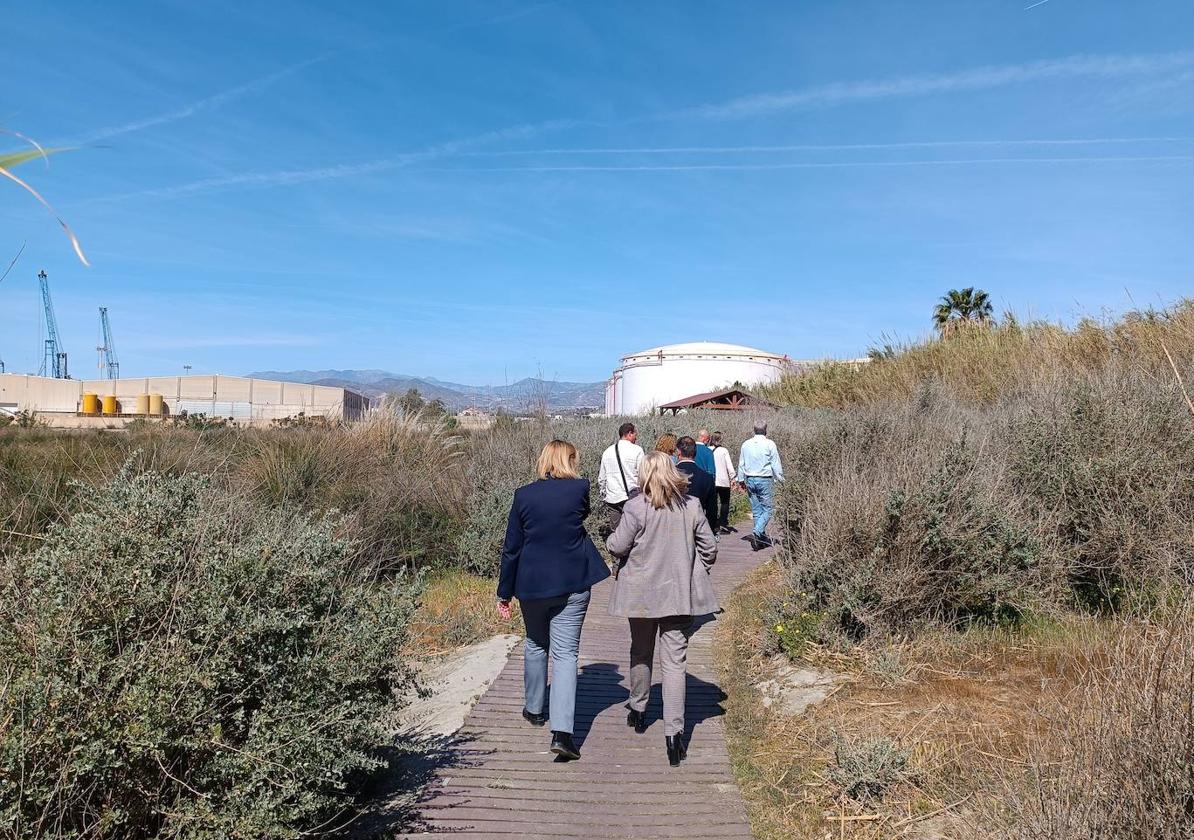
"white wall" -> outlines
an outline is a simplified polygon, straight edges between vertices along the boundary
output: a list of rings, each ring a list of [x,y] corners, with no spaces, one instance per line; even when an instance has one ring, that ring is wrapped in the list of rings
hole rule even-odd
[[[664,356],[662,362],[629,362],[614,375],[607,397],[607,414],[637,415],[651,413],[657,406],[679,399],[724,388],[738,381],[747,387],[777,381],[785,370],[786,361],[779,357],[744,359],[675,358]]]
[[[122,414],[135,412],[137,395],[160,393],[170,415],[184,411],[237,419],[270,420],[300,415],[357,419],[367,406],[365,398],[341,388],[238,377],[209,375],[124,378],[113,380],[65,380],[14,374],[0,374],[0,409],[72,414],[80,410],[81,394],[116,395]]]

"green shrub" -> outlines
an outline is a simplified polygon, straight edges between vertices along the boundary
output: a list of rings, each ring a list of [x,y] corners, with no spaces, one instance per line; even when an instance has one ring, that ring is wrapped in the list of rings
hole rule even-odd
[[[414,599],[414,587],[401,577],[383,585],[352,572],[355,547],[341,536],[340,518],[314,519],[282,509],[266,510],[214,490],[209,479],[192,474],[171,477],[126,469],[106,488],[80,488],[79,511],[50,530],[40,549],[0,559],[0,796],[0,833],[16,838],[288,838],[344,820],[360,777],[381,765],[375,749],[387,740],[382,725],[408,675],[396,659]]]
[[[764,641],[763,650],[768,653],[782,653],[791,658],[799,657],[808,645],[817,641],[826,615],[812,608],[811,600],[805,592],[794,594],[787,600],[772,602],[763,621],[767,637]]]
[[[911,754],[911,749],[898,747],[890,738],[885,737],[866,739],[850,740],[835,732],[833,736],[835,763],[827,768],[826,777],[849,798],[865,803],[881,800],[892,787],[910,779],[911,775],[908,765]]]

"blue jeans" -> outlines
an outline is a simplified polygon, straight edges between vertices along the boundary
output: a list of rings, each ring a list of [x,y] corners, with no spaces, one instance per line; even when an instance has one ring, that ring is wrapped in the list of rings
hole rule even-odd
[[[774,479],[762,477],[747,477],[745,483],[752,510],[753,520],[753,532],[756,537],[764,537],[766,527],[772,516],[774,509]]]
[[[524,673],[525,708],[533,714],[542,714],[548,679],[547,656],[551,654],[553,678],[549,711],[551,731],[573,733],[577,679],[577,660],[582,627],[590,600],[590,591],[545,599],[522,600],[520,604],[526,630]]]

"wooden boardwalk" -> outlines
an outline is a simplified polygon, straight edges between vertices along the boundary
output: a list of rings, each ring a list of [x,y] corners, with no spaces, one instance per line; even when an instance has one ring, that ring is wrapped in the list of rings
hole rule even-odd
[[[451,834],[463,837],[749,838],[751,834],[745,808],[731,774],[711,645],[715,617],[707,618],[694,634],[689,651],[686,719],[689,735],[688,759],[677,769],[668,765],[664,748],[658,663],[648,713],[650,728],[639,736],[626,723],[629,634],[626,619],[610,617],[606,611],[611,581],[596,586],[582,635],[575,738],[583,756],[579,762],[558,762],[548,751],[550,731],[528,725],[522,718],[522,644],[518,645],[497,680],[475,706],[461,731],[451,764],[440,768],[417,809],[415,823],[404,837]],[[734,533],[722,538],[713,577],[721,603],[747,574],[770,555],[769,549],[756,553]]]

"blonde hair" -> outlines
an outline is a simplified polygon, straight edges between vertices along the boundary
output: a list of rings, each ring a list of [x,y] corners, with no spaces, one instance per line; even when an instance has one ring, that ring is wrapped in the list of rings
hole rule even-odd
[[[677,436],[671,433],[666,433],[658,437],[655,446],[655,450],[670,455],[675,455],[677,448]]]
[[[668,454],[660,451],[645,453],[639,469],[639,482],[644,494],[655,509],[685,504],[689,483],[688,478],[676,468]]]
[[[546,444],[540,453],[537,463],[537,474],[540,479],[551,477],[559,479],[571,479],[580,477],[577,467],[578,457],[578,452],[572,444],[562,440],[556,439]]]

